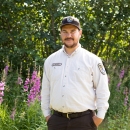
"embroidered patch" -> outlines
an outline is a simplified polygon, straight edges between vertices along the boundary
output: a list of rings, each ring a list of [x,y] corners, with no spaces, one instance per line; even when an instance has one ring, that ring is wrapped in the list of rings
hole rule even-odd
[[[105,75],[106,73],[104,66],[100,63],[99,62],[98,67],[99,69],[102,74]]]
[[[61,63],[52,63],[52,66],[61,66],[63,64]]]
[[[73,20],[73,18],[72,17],[68,17],[67,20],[67,22],[72,22]]]

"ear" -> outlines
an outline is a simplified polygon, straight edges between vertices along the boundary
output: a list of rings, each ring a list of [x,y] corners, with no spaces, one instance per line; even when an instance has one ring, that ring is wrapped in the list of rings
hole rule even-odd
[[[80,38],[82,35],[82,30],[80,30]]]

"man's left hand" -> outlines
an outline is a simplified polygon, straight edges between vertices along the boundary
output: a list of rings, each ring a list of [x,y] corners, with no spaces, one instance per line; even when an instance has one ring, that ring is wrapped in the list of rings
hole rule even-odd
[[[98,127],[101,123],[103,120],[103,119],[96,117],[98,116],[93,116],[93,120],[96,126]]]

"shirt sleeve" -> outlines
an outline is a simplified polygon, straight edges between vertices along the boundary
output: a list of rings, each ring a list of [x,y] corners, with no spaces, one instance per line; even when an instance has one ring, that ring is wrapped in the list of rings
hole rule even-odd
[[[104,119],[106,113],[109,106],[108,102],[110,95],[110,93],[108,85],[108,78],[104,67],[102,62],[100,58],[95,62],[97,63],[94,63],[93,70],[93,78],[94,86],[96,93],[96,99],[97,113],[97,117],[102,118],[100,119]]]
[[[41,109],[43,113],[44,116],[46,117],[51,114],[51,111],[49,105],[50,107],[50,82],[48,76],[47,64],[46,60],[44,64],[43,75],[42,83],[41,96]]]

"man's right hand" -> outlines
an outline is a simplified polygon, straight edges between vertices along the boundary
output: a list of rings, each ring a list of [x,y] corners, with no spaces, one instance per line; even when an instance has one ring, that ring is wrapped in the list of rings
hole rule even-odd
[[[50,115],[46,117],[46,122],[48,122],[48,121],[51,116],[52,115]]]

